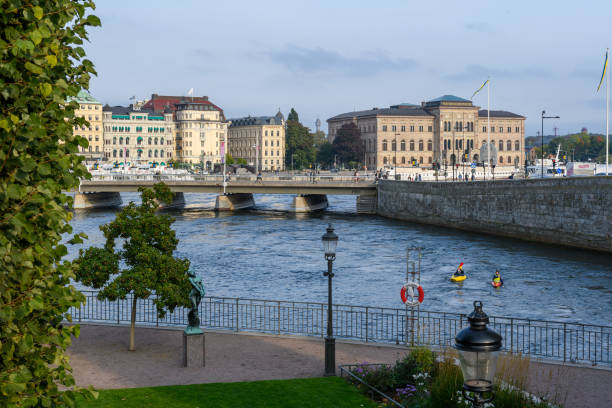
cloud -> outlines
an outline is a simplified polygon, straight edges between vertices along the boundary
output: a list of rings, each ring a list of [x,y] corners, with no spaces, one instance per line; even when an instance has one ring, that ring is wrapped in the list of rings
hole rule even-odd
[[[491,68],[475,64],[466,66],[462,72],[444,75],[443,78],[452,81],[477,80],[489,77],[496,78],[535,78],[550,77],[550,73],[544,71],[536,68],[503,69]]]
[[[481,32],[487,32],[491,31],[491,28],[489,24],[482,22],[472,22],[474,23],[469,23],[465,25],[465,28],[470,31]]]
[[[275,63],[284,67],[290,71],[309,75],[332,74],[337,74],[353,76],[369,76],[388,71],[398,72],[412,70],[420,65],[414,60],[409,58],[391,58],[386,51],[378,50],[364,53],[359,56],[354,57],[343,55],[338,52],[324,49],[319,47],[315,48],[306,48],[288,44],[285,48],[267,52],[266,55]]]

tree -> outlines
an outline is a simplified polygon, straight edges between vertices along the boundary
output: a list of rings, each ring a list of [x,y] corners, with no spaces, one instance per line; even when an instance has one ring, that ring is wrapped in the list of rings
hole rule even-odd
[[[298,115],[293,108],[288,117],[289,118],[286,123],[286,153],[285,157],[287,167],[291,166],[292,162],[295,168],[306,168],[315,161],[315,150],[313,142],[313,137],[308,128],[303,126],[298,120]]]
[[[0,406],[50,406],[73,405],[77,392],[89,397],[95,396],[93,389],[84,390],[76,387],[65,351],[79,331],[78,326],[64,325],[63,320],[71,321],[69,307],[79,307],[85,297],[69,283],[74,277],[74,263],[62,259],[67,253],[66,247],[60,243],[63,235],[73,233],[70,226],[72,198],[62,193],[78,187],[80,178],[90,177],[77,153],[79,146],[88,147],[87,139],[73,135],[72,127],[89,125],[84,118],[75,118],[76,102],[67,103],[68,98],[76,96],[81,89],[88,88],[90,77],[95,71],[80,45],[87,39],[87,27],[100,25],[98,17],[86,14],[95,7],[92,1],[73,1],[67,0],[41,1],[0,0],[0,272]],[[80,242],[84,234],[76,234],[70,242]]]
[[[156,212],[160,201],[170,203],[174,195],[164,183],[156,183],[152,189],[140,187],[142,202],[139,206],[132,202],[118,213],[114,221],[99,227],[104,233],[106,240],[104,248],[92,247],[80,251],[78,261],[79,265],[76,275],[77,280],[88,286],[99,289],[98,299],[114,301],[132,295],[132,302],[129,351],[134,351],[134,334],[137,303],[138,299],[146,299],[153,295],[159,318],[164,318],[167,309],[172,312],[178,306],[189,307],[188,295],[190,288],[187,273],[189,266],[189,260],[174,257],[173,253],[178,245],[178,240],[170,225],[175,221],[172,217]],[[123,243],[121,250],[115,250],[116,242],[119,238]],[[126,265],[122,270],[120,264]]]
[[[325,167],[330,167],[334,160],[334,153],[332,144],[328,142],[323,142],[319,147],[317,154],[316,161],[321,164]]]
[[[227,165],[230,165],[235,163],[235,161],[234,159],[229,152],[225,154],[225,160]]]
[[[345,124],[338,130],[333,142],[333,149],[334,153],[341,162],[346,163],[351,161],[358,162],[362,162],[364,157],[364,144],[362,140],[360,131],[355,124],[351,122],[352,123]]]

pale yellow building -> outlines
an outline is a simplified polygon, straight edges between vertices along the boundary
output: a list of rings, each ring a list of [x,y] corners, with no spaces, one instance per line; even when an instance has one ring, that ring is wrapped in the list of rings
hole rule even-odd
[[[461,163],[463,158],[468,162],[482,162],[481,149],[485,147],[488,138],[487,111],[473,105],[471,101],[451,95],[445,95],[419,105],[401,104],[382,109],[374,108],[370,110],[344,113],[328,119],[329,135],[331,143],[342,125],[353,122],[360,130],[362,139],[365,144],[365,161],[369,169],[377,169],[397,165],[398,168],[412,166],[432,167],[434,163],[450,165],[452,162]],[[498,166],[512,165],[518,166],[523,164],[524,134],[524,125],[525,117],[510,112],[497,110],[490,112],[490,137]]]
[[[225,146],[228,128],[228,124],[221,109],[209,103],[183,101],[176,104],[175,117],[176,128],[175,139],[175,146],[176,158],[179,162],[194,164],[202,163],[206,170],[213,170],[215,165],[222,163],[223,152],[228,150]]]
[[[104,116],[103,120],[104,130],[104,157],[105,161],[121,163],[140,164],[158,163],[164,165],[173,160],[174,152],[174,124],[172,111],[168,110],[163,113],[154,112],[149,110],[135,110],[133,106],[125,107],[118,106],[112,107],[106,105],[103,109]]]
[[[103,159],[103,132],[102,103],[98,101],[89,94],[85,90],[81,90],[75,98],[70,98],[69,101],[75,101],[79,103],[79,107],[75,112],[75,116],[84,118],[89,122],[89,126],[74,126],[73,133],[80,136],[84,137],[88,140],[89,144],[88,148],[81,147],[80,152],[86,159],[86,161],[95,161]]]
[[[275,116],[247,117],[234,119],[230,119],[229,136],[230,153],[234,159],[245,159],[248,164],[255,166],[257,170],[266,171],[281,171],[285,169],[285,119],[280,111]]]

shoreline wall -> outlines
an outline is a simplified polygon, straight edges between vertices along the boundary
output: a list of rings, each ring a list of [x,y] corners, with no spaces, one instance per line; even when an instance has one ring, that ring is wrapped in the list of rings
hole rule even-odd
[[[514,238],[523,240],[562,245],[612,253],[612,177],[585,177],[581,178],[565,178],[463,182],[416,182],[383,180],[379,182],[377,214],[389,218]]]

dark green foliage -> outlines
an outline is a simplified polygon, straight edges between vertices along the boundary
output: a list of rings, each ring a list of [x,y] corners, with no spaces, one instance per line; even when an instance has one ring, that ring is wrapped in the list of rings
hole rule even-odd
[[[151,408],[257,408],[347,408],[359,407],[372,408],[377,406],[338,376],[322,378],[245,382],[206,384],[109,390],[101,391],[98,401],[84,401],[78,405],[84,408],[103,408],[107,407],[138,408],[144,407]]]
[[[99,18],[86,14],[95,7],[92,1],[0,0],[0,300],[0,406],[18,407],[72,405],[77,391],[65,353],[72,336],[78,336],[78,327],[61,325],[63,318],[71,306],[79,306],[84,298],[69,282],[74,277],[73,264],[62,260],[67,251],[65,246],[60,244],[62,234],[70,234],[72,230],[68,223],[72,215],[68,210],[73,200],[61,192],[78,187],[79,179],[90,176],[77,154],[79,146],[87,147],[86,138],[72,136],[72,128],[88,123],[73,116],[77,103],[66,103],[67,99],[88,86],[90,75],[95,73],[92,62],[86,59],[82,44],[87,38],[87,26],[100,26]],[[73,242],[80,242],[84,234],[73,237]]]
[[[333,147],[331,143],[327,142],[323,142],[318,148],[316,157],[316,161],[324,167],[330,168],[329,167],[333,166],[334,160],[334,156]]]
[[[160,318],[165,316],[167,308],[172,311],[179,306],[189,307],[188,294],[191,287],[186,274],[190,261],[172,256],[179,242],[170,225],[175,221],[170,215],[160,214],[157,210],[161,201],[168,203],[172,202],[173,194],[164,183],[157,183],[152,188],[139,188],[143,201],[139,206],[132,202],[118,213],[115,220],[100,227],[104,234],[106,241],[104,248],[91,247],[85,250],[80,250],[78,261],[79,265],[76,276],[77,280],[88,286],[99,289],[98,298],[111,300],[124,299],[131,293],[134,307],[137,299],[146,299],[155,294],[154,302]],[[129,348],[133,350],[133,330],[136,315],[132,313],[132,334]],[[117,239],[122,241],[121,249],[116,249]],[[120,263],[124,264],[126,268],[120,268]]]
[[[342,126],[338,131],[333,141],[333,151],[339,161],[346,164],[350,162],[363,162],[365,149],[363,140],[361,138],[361,133],[355,124],[351,122]]]
[[[433,408],[444,408],[459,407],[458,392],[461,391],[463,384],[463,376],[460,367],[456,365],[453,358],[446,358],[435,366],[431,388],[431,402]]]
[[[308,168],[315,160],[315,151],[313,137],[308,128],[303,126],[299,121],[297,113],[293,108],[286,123],[286,164],[287,168],[291,168],[292,163],[294,169],[299,169]]]
[[[559,159],[564,162],[563,155],[565,154],[567,161],[575,160],[576,161],[587,161],[590,159],[595,162],[605,162],[605,147],[606,143],[604,135],[583,133],[577,133],[554,138],[544,146],[544,151],[546,155],[550,154],[555,155],[559,145],[561,146]],[[609,143],[609,154],[612,154],[612,143]],[[539,158],[541,154],[541,148],[536,149]],[[541,141],[537,139],[538,144]]]

